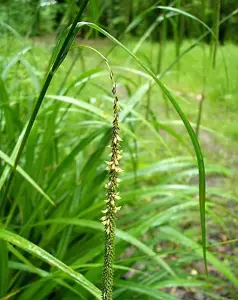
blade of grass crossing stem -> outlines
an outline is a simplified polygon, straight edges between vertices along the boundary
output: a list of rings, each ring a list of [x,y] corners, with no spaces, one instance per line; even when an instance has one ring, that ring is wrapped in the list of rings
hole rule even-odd
[[[81,17],[86,7],[89,0],[84,0],[80,9],[76,17],[67,34],[61,47],[57,53],[55,60],[53,62],[47,75],[40,93],[35,105],[29,121],[27,125],[26,130],[23,136],[18,152],[17,152],[12,171],[11,171],[4,195],[3,200],[6,199],[9,190],[14,177],[15,171],[26,143],[29,135],[34,124],[40,108],[43,101],[46,93],[53,78],[54,74],[65,58],[68,52],[70,45],[73,41],[72,36],[76,37],[75,29],[79,20]]]
[[[95,24],[87,22],[78,23],[79,28],[85,25],[91,27],[100,32],[123,49],[136,60],[143,69],[154,79],[157,84],[161,89],[165,95],[170,101],[173,106],[183,122],[186,129],[190,137],[191,141],[193,145],[197,160],[199,172],[199,196],[200,210],[201,224],[203,247],[203,252],[205,268],[207,273],[206,245],[206,235],[205,212],[205,192],[206,188],[205,179],[205,167],[203,159],[203,155],[196,135],[191,125],[186,116],[180,107],[175,99],[166,87],[155,74],[155,73],[142,63],[140,59],[136,56],[125,46],[107,32],[100,27]]]
[[[101,293],[99,289],[97,288],[81,274],[76,272],[59,260],[38,246],[25,239],[18,235],[6,230],[0,229],[0,239],[1,239],[21,248],[22,249],[38,257],[50,265],[62,271],[63,273],[68,275],[75,282],[87,290],[98,299],[101,299]]]

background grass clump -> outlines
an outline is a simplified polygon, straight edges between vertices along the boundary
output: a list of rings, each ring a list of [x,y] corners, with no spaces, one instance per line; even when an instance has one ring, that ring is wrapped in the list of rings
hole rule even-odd
[[[113,299],[236,299],[238,283],[237,274],[237,168],[238,127],[237,123],[238,71],[238,50],[233,32],[237,29],[237,5],[235,1],[222,1],[218,15],[219,1],[146,1],[132,1],[90,1],[79,21],[93,22],[97,25],[79,27],[73,43],[63,54],[35,119],[16,167],[11,185],[9,180],[26,129],[46,77],[55,60],[64,39],[80,7],[75,1],[11,1],[1,4],[0,41],[0,293],[0,299],[100,299],[104,251],[104,228],[100,221],[105,205],[105,185],[108,180],[105,162],[108,158],[113,119],[112,110],[113,104],[112,85],[104,57],[113,71],[121,107],[119,119],[123,153],[119,204],[122,208],[117,215],[116,228]],[[165,94],[151,78],[151,72],[158,75],[170,95],[183,111],[197,135],[203,153],[206,169],[206,212],[208,279],[204,269],[199,202],[199,173],[192,143],[181,119]],[[113,38],[103,36],[103,27],[137,57],[138,61],[113,42]],[[26,12],[20,14],[22,7]]]

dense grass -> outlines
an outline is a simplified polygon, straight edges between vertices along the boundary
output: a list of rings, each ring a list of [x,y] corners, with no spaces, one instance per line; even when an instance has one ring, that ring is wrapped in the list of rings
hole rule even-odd
[[[126,53],[117,48],[108,56],[117,84],[117,90],[122,109],[120,113],[124,155],[120,189],[122,210],[117,221],[114,299],[183,299],[185,294],[192,299],[206,294],[212,299],[235,299],[238,283],[236,273],[235,225],[237,221],[235,206],[237,202],[237,158],[236,151],[238,143],[236,115],[238,110],[237,102],[238,92],[237,78],[238,62],[237,46],[231,44],[218,49],[215,71],[210,66],[209,47],[198,46],[184,56],[180,61],[178,78],[176,65],[163,75],[163,81],[186,113],[191,123],[196,125],[200,95],[205,89],[205,97],[200,134],[200,140],[205,157],[207,173],[207,213],[209,280],[205,276],[202,257],[198,192],[198,173],[192,148],[182,122],[156,86],[146,89],[148,77]],[[101,279],[104,245],[103,225],[99,222],[104,207],[106,175],[105,163],[108,159],[112,110],[111,83],[108,70],[100,56],[88,49],[74,47],[53,79],[20,161],[20,166],[7,199],[1,206],[1,226],[0,237],[11,243],[1,242],[1,274],[10,274],[0,276],[1,296],[13,294],[12,299],[93,299],[91,294],[98,295]],[[1,129],[0,200],[2,200],[5,183],[6,163],[12,165],[12,153],[22,131],[31,114],[33,105],[40,89],[54,43],[52,39],[37,39],[33,42],[9,37],[0,39],[0,59],[2,79],[0,83],[1,106],[0,111]],[[136,55],[153,70],[157,69],[158,44],[144,43]],[[173,43],[168,42],[163,55],[162,73],[175,59],[175,49]],[[112,46],[107,39],[86,42],[105,55]],[[133,50],[138,41],[123,41],[129,49]],[[184,41],[179,52],[187,48],[194,41]],[[52,199],[57,207],[49,204]],[[204,75],[207,79],[204,88]],[[64,262],[69,268],[58,261]]]

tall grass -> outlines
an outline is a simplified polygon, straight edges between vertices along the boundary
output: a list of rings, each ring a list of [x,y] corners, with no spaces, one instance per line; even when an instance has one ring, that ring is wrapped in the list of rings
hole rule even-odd
[[[50,60],[49,53],[53,45],[35,43],[31,48],[27,47],[31,42],[9,34],[9,38],[13,46],[7,53],[2,49],[0,92],[1,101],[0,114],[1,133],[0,166],[0,223],[0,297],[20,299],[75,299],[109,298],[138,299],[178,299],[179,295],[172,292],[178,289],[190,293],[195,291],[216,298],[220,288],[225,288],[230,296],[235,297],[234,287],[237,283],[234,266],[235,258],[221,254],[219,242],[206,246],[205,217],[206,211],[209,230],[209,239],[220,231],[228,238],[224,245],[233,245],[235,241],[226,219],[238,219],[226,205],[226,201],[235,204],[235,195],[215,187],[207,189],[205,202],[205,182],[203,158],[198,141],[193,129],[197,111],[187,100],[175,95],[177,84],[172,72],[180,60],[180,86],[189,80],[183,75],[189,70],[191,87],[200,83],[197,74],[192,67],[193,56],[202,57],[202,50],[188,43],[181,45],[179,58],[173,59],[174,44],[167,42],[162,58],[162,72],[157,75],[157,58],[148,65],[149,51],[155,44],[146,42],[147,31],[139,42],[118,41],[111,34],[94,23],[78,22],[87,2],[86,0],[72,26],[63,34]],[[123,208],[118,214],[116,230],[112,227],[115,237],[115,251],[105,255],[105,234],[108,238],[108,216],[113,205],[110,190],[106,201],[107,207],[105,212],[105,190],[108,174],[104,167],[108,157],[108,145],[113,135],[112,153],[118,150],[114,142],[118,127],[120,122],[120,135],[123,140],[123,170],[120,186],[120,204]],[[78,46],[77,33],[83,27],[90,27],[94,31],[104,35],[118,47],[101,41],[98,47]],[[207,156],[206,171],[208,178],[232,178],[234,171],[217,164],[211,164]],[[121,108],[119,117],[114,84],[112,96],[108,70],[100,64],[101,58],[105,62],[111,50],[110,60],[114,73]],[[179,13],[188,18],[196,18],[181,8],[165,7],[162,20]],[[201,133],[219,139],[220,135],[201,123],[200,128]],[[170,119],[163,115],[163,94],[169,103]],[[109,174],[116,180],[112,161],[118,169],[115,154],[109,164]],[[210,283],[206,279],[202,261],[205,255],[207,259]],[[223,70],[219,54],[216,67],[223,83]],[[143,20],[143,14],[133,20],[127,32]],[[102,271],[105,258],[107,272],[102,286]],[[150,108],[143,104],[150,89]],[[220,84],[211,76],[208,80],[213,87]],[[203,21],[197,20],[210,34],[211,30]],[[111,108],[114,104],[114,131],[112,125],[113,118]],[[40,81],[43,80],[43,87],[40,92]],[[198,161],[198,167],[194,157],[194,150]],[[109,240],[106,247],[113,246]],[[202,223],[202,234],[198,228]],[[48,75],[44,80],[45,69]]]
[[[44,99],[46,93],[53,78],[55,72],[56,72],[60,65],[64,60],[73,42],[75,37],[74,32],[78,22],[82,14],[86,7],[88,0],[86,0],[82,5],[76,17],[65,38],[62,43],[62,45],[60,48],[56,47],[55,52],[52,56],[52,60],[49,67],[49,71],[47,75],[40,93],[35,105],[31,116],[25,130],[14,160],[13,169],[10,174],[7,185],[5,191],[5,195],[3,201],[6,199],[9,190],[14,176],[14,173],[20,159],[21,154],[27,141],[29,135],[33,126],[39,110]]]

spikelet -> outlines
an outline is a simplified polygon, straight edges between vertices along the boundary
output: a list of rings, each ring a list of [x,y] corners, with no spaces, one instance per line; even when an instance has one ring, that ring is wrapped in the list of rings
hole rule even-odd
[[[120,108],[118,102],[118,98],[116,92],[116,85],[114,81],[112,71],[110,75],[113,82],[113,86],[112,91],[114,97],[113,112],[113,116],[112,141],[110,146],[111,150],[110,157],[110,161],[106,161],[107,166],[106,169],[109,173],[109,180],[105,187],[107,190],[107,198],[105,201],[107,205],[106,209],[102,211],[105,215],[106,219],[110,220],[109,225],[105,225],[105,231],[108,232],[107,228],[108,229],[113,228],[116,216],[115,217],[116,207],[116,203],[120,198],[119,194],[117,191],[118,184],[120,181],[117,174],[123,171],[119,166],[119,162],[122,157],[121,152],[119,149],[120,147],[119,142],[123,140],[119,137],[119,126],[118,121]],[[104,222],[104,218],[102,221]]]
[[[104,186],[107,190],[106,209],[101,212],[104,214],[101,220],[102,224],[104,225],[106,237],[105,243],[104,266],[103,274],[102,291],[102,300],[112,300],[113,278],[113,263],[114,257],[115,224],[116,216],[117,212],[121,209],[121,206],[117,206],[117,202],[121,199],[118,191],[119,181],[118,174],[123,171],[119,166],[119,162],[122,157],[122,151],[119,150],[120,146],[120,141],[122,141],[119,135],[119,125],[118,121],[120,108],[118,102],[118,98],[116,92],[116,85],[114,81],[112,72],[111,71],[110,76],[113,82],[112,94],[114,98],[113,111],[113,120],[112,135],[111,144],[109,147],[111,150],[110,156],[110,161],[105,163],[107,164],[106,169],[109,174],[109,178],[108,183]]]

